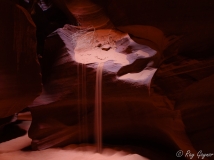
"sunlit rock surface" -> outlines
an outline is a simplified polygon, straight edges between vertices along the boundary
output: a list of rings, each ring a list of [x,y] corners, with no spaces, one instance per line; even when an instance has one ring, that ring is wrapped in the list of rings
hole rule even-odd
[[[152,78],[156,70],[153,66],[158,66],[158,59],[161,60],[161,49],[156,46],[161,46],[160,44],[142,37],[137,37],[138,43],[133,42],[139,45],[138,51],[126,50],[126,52],[115,53],[116,56],[110,61],[103,62],[102,91],[102,123],[103,145],[109,144],[138,146],[142,149],[135,149],[133,150],[148,157],[159,156],[170,158],[174,157],[175,152],[180,149],[186,151],[191,148],[192,152],[195,151],[186,135],[180,112],[168,109],[168,106],[161,108],[154,106],[149,87]],[[95,89],[96,71],[98,62],[92,62],[88,61],[84,64],[79,60],[75,60],[75,45],[73,44],[72,35],[78,30],[74,27],[70,26],[66,26],[58,30],[47,38],[46,43],[46,51],[44,55],[44,68],[43,72],[44,90],[40,97],[38,97],[30,107],[33,119],[32,124],[29,131],[29,135],[32,140],[32,145],[34,149],[42,150],[50,147],[63,146],[72,143],[90,143],[94,142],[94,119]],[[114,61],[118,54],[124,54],[127,60],[123,63]],[[118,71],[123,67],[128,67],[122,75],[118,75]],[[135,65],[136,60],[146,60],[146,62]],[[145,31],[153,31],[152,27],[150,28],[146,27]],[[136,52],[141,52],[146,52],[139,56]],[[132,61],[127,57],[133,54]],[[98,48],[104,52],[109,52],[102,50],[102,45]],[[157,152],[154,156],[150,152]],[[150,146],[154,146],[150,149],[145,149]],[[147,45],[142,44],[139,42],[145,42]],[[160,145],[162,150],[158,152]],[[148,63],[154,61],[153,65]],[[157,34],[158,37],[163,34]],[[140,26],[143,30],[144,26]]]
[[[175,159],[175,153],[181,148],[184,152],[188,149],[192,152],[201,150],[205,153],[213,152],[213,143],[212,139],[213,131],[213,127],[212,123],[213,119],[213,70],[214,20],[214,6],[212,1],[178,0],[173,1],[167,0],[160,1],[152,0],[129,0],[125,1],[119,0],[92,0],[97,4],[101,5],[113,24],[121,31],[130,33],[130,37],[136,42],[147,46],[161,54],[155,54],[156,56],[148,59],[140,58],[131,66],[127,65],[119,72],[118,68],[122,67],[114,62],[105,63],[105,68],[103,83],[104,87],[103,94],[103,135],[104,145],[108,144],[115,145],[122,144],[122,146],[129,144],[128,148],[133,149],[134,153],[139,153],[151,159]],[[57,146],[64,146],[71,143],[88,143],[93,142],[94,136],[94,106],[95,82],[96,70],[97,64],[79,65],[71,57],[73,49],[70,45],[70,34],[59,29],[56,34],[48,37],[45,49],[43,77],[44,87],[42,95],[31,105],[31,109],[33,116],[33,122],[29,134],[33,141],[33,149],[42,149]],[[150,78],[146,80],[143,77],[151,70],[142,70],[142,66],[158,64],[155,70],[155,74],[151,76],[152,80],[149,88],[144,82],[150,83]],[[166,47],[165,36],[169,36],[167,40],[174,40],[176,44]],[[109,45],[102,45],[103,52],[110,49]],[[1,35],[6,35],[6,30],[4,29]],[[136,54],[130,54],[132,58],[136,58]],[[157,63],[149,63],[152,58]],[[150,25],[142,27],[138,24],[145,25]],[[163,31],[156,30],[155,26]],[[123,26],[125,25],[136,25],[134,26]],[[7,13],[1,10],[2,14]],[[72,33],[77,31],[75,28]],[[1,1],[2,4],[7,1]],[[87,110],[84,110],[88,104]],[[27,143],[30,144],[29,138]],[[12,30],[9,26],[8,30]]]
[[[41,79],[40,68],[37,60],[36,47],[36,27],[27,11],[21,7],[12,3],[8,1],[2,0],[0,6],[0,17],[1,15],[0,32],[1,37],[0,40],[0,90],[0,118],[11,116],[25,108],[40,94],[41,90]]]
[[[129,0],[125,1],[121,0],[113,1],[115,0],[91,0],[94,2],[102,6],[107,13],[112,22],[115,26],[134,25],[138,24],[143,25],[147,25],[159,28],[166,35],[183,35],[179,43],[179,50],[183,55],[188,56],[194,57],[198,56],[203,57],[205,56],[203,52],[208,49],[212,51],[205,54],[211,54],[213,51],[214,39],[214,29],[213,31],[214,23],[214,2],[209,0],[205,1],[199,1],[191,0],[187,1],[183,0],[173,0],[175,1],[165,0],[160,1],[154,0]]]

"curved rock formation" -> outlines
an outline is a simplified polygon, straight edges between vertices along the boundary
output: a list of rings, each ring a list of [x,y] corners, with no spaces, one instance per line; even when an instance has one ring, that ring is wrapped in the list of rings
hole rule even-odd
[[[72,40],[72,36],[77,31],[75,27],[67,26],[58,30],[46,40],[46,54],[44,54],[44,60],[50,63],[45,63],[43,75],[47,75],[44,78],[44,90],[42,95],[36,99],[30,107],[33,119],[32,124],[29,131],[29,135],[32,140],[33,149],[40,150],[51,147],[62,146],[72,143],[89,143],[94,142],[95,130],[94,121],[95,91],[97,62],[89,62],[82,64],[75,56],[75,45],[71,44]],[[186,135],[180,112],[171,110],[167,108],[159,108],[153,105],[149,90],[149,86],[155,69],[142,67],[138,73],[126,73],[122,76],[118,76],[117,73],[123,66],[129,66],[113,60],[104,60],[103,64],[102,91],[102,127],[103,141],[104,145],[112,144],[117,145],[134,145],[143,148],[147,148],[151,145],[155,148],[151,149],[156,152],[161,145],[163,150],[156,155],[166,156],[168,158],[173,157],[177,150],[181,149],[185,151],[189,149],[195,153],[195,151]],[[164,42],[159,43],[146,39],[137,37],[138,41],[147,42],[148,45],[152,43],[151,47],[140,44],[137,48],[144,52],[144,56],[148,55],[153,56],[152,53],[158,54],[152,47],[156,46],[161,46]],[[137,50],[126,50],[125,52],[113,54],[122,54],[133,63],[137,59],[142,59],[146,58],[134,56]],[[142,30],[138,35],[145,35],[147,26],[141,26]],[[165,150],[170,150],[170,154],[165,154]],[[136,49],[132,46],[129,42],[130,49]],[[104,44],[99,45],[101,51]],[[163,34],[155,34],[159,37]],[[153,157],[150,153],[147,157]],[[133,28],[129,25],[128,30]],[[150,30],[155,32],[151,26]],[[137,152],[143,154],[142,150]],[[84,51],[82,54],[88,54]],[[134,58],[132,60],[127,57]],[[135,65],[134,69],[138,69]],[[126,30],[124,26],[123,30]],[[109,52],[104,50],[103,52]]]
[[[51,147],[62,146],[72,143],[93,143],[97,139],[93,136],[101,131],[99,126],[97,130],[94,124],[96,106],[102,106],[102,133],[104,145],[128,145],[137,152],[152,159],[175,159],[177,150],[182,150],[186,154],[188,150],[195,154],[194,158],[197,159],[197,152],[211,153],[214,144],[211,138],[213,134],[212,115],[213,95],[212,91],[213,85],[213,37],[214,33],[213,6],[212,1],[192,1],[176,0],[172,2],[168,0],[159,1],[151,0],[129,0],[125,1],[119,0],[90,0],[67,0],[61,1],[53,0],[70,18],[74,15],[79,22],[80,26],[72,26],[66,25],[46,38],[45,53],[43,59],[43,81],[44,85],[42,94],[30,105],[33,119],[29,134],[32,139],[32,146],[35,151]],[[8,84],[14,81],[9,77],[10,81],[2,81]],[[96,30],[100,28],[108,28],[108,30]],[[97,77],[102,75],[102,82]],[[116,26],[113,31],[113,26],[110,21]],[[121,38],[115,38],[114,33]],[[6,55],[0,57],[5,59]],[[189,157],[182,156],[188,160]],[[100,39],[105,39],[104,43]]]
[[[0,118],[8,117],[20,111],[25,108],[40,94],[42,86],[41,83],[41,78],[40,69],[37,57],[36,50],[36,27],[33,22],[30,16],[25,9],[8,1],[1,1],[0,9],[1,15],[1,19],[0,32],[1,36],[0,47],[1,52],[0,57],[0,108]]]
[[[96,29],[101,28],[113,28],[114,26],[111,21],[106,15],[102,7],[101,7],[95,3],[94,3],[90,0],[67,0],[61,1],[57,0],[53,0],[55,4],[56,4],[63,10],[66,12],[69,18],[71,15],[72,14],[76,19],[78,23],[78,25],[84,28],[92,27]]]

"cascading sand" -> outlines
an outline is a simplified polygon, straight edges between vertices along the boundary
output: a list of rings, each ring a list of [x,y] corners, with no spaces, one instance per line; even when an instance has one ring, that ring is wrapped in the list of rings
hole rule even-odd
[[[112,62],[113,66],[112,67],[114,71],[112,72],[116,72],[123,66],[128,66],[132,63],[137,59],[148,57],[153,55],[157,52],[146,46],[138,44],[131,39],[127,33],[123,33],[119,31],[111,29],[107,29],[97,30],[94,29],[93,31],[80,32],[81,34],[76,33],[76,45],[74,50],[75,54],[74,56],[76,63],[83,64],[87,67],[92,68],[96,70],[95,105],[95,139],[97,147],[97,152],[102,152],[102,73],[106,68],[109,62]],[[125,79],[133,81],[139,80],[138,84],[139,83],[143,83],[149,74],[145,74],[143,70],[138,73],[128,73],[123,76],[117,76],[116,79]],[[84,93],[83,89],[81,93]]]
[[[99,63],[97,69],[96,76],[96,80],[95,97],[95,137],[97,148],[97,152],[101,153],[102,149],[102,77],[103,63]]]
[[[85,64],[78,64],[77,68],[78,78],[78,116],[79,126],[78,124],[79,132],[79,143],[87,142],[88,140],[87,120],[87,106],[86,89],[86,68]]]
[[[77,40],[75,51],[75,58],[77,62],[79,62],[78,68],[79,78],[78,82],[81,86],[79,84],[79,119],[80,141],[81,141],[85,138],[87,131],[82,127],[88,124],[86,120],[88,118],[84,116],[87,116],[87,112],[86,97],[86,81],[85,83],[86,75],[86,70],[85,65],[93,63],[97,64],[95,92],[95,139],[97,148],[97,152],[101,152],[102,150],[102,93],[102,72],[105,61],[111,60],[118,61],[118,63],[128,64],[129,63],[126,58],[124,54],[117,53],[115,50],[116,46],[115,45],[115,41],[119,40],[125,34],[118,34],[119,32],[108,29],[106,30],[102,30],[87,32],[78,35]],[[82,71],[80,75],[80,70]],[[84,114],[83,117],[80,116]],[[81,65],[82,70],[80,68]]]

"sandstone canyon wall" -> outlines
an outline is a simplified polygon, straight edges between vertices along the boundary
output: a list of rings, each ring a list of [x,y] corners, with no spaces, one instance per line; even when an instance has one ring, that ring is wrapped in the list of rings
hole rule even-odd
[[[106,61],[103,66],[102,80],[103,132],[103,139],[104,145],[129,145],[135,151],[150,158],[162,157],[166,159],[175,159],[175,152],[182,149],[185,153],[189,149],[195,154],[202,149],[204,153],[213,152],[214,144],[212,140],[213,134],[213,86],[213,72],[214,20],[214,7],[212,1],[173,1],[137,0],[119,1],[107,0],[102,1],[92,0],[95,4],[100,5],[113,24],[111,27],[123,33],[129,33],[130,38],[140,45],[144,45],[145,54],[154,51],[155,56],[149,56],[149,60],[144,57],[136,58],[127,66],[119,65],[113,61]],[[57,30],[46,38],[42,63],[43,91],[29,106],[33,119],[29,134],[32,139],[32,147],[36,150],[67,145],[71,143],[94,143],[94,112],[97,63],[85,64],[76,60],[75,51],[76,44],[72,44],[75,33],[79,31],[78,27],[66,25]],[[52,2],[62,10],[72,19],[72,9],[65,5],[66,1],[57,1]],[[156,70],[147,82],[137,73],[144,73],[152,68]],[[134,52],[128,47],[126,55],[131,57]],[[157,62],[153,67],[148,65],[151,60]],[[129,74],[136,74],[134,79],[130,79]],[[37,85],[36,89],[41,88]]]

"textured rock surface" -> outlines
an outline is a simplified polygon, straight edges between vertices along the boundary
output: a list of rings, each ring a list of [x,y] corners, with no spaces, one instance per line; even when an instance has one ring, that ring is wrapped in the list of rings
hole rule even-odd
[[[0,52],[1,50],[0,59],[0,109],[0,118],[8,117],[20,111],[25,108],[40,94],[41,88],[41,78],[39,65],[37,60],[36,49],[36,28],[32,20],[27,12],[22,8],[7,1],[1,1],[1,8],[0,13],[1,19],[0,30],[1,34],[0,43]]]
[[[114,26],[108,16],[107,17],[102,7],[94,3],[90,0],[53,0],[54,3],[66,13],[68,17],[75,17],[79,26],[83,27],[83,28],[91,26],[97,29],[100,28],[113,28]]]
[[[74,59],[74,49],[71,44],[71,40],[68,33],[72,31],[65,29],[59,29],[56,33],[48,38],[46,42],[46,53],[44,56],[44,60],[50,63],[45,63],[43,75],[47,75],[44,78],[44,90],[42,95],[36,99],[30,108],[33,119],[32,124],[29,131],[29,135],[32,140],[32,145],[34,149],[43,149],[56,146],[63,146],[70,143],[90,143],[94,141],[94,111],[96,68],[97,64],[92,63],[84,65],[78,64]],[[111,65],[104,63],[102,91],[102,97],[103,113],[102,117],[103,125],[103,140],[104,144],[131,145],[135,145],[146,149],[148,151],[136,149],[135,151],[150,158],[160,156],[167,158],[173,158],[177,150],[181,149],[185,151],[189,149],[193,152],[195,151],[186,135],[180,112],[166,108],[159,108],[153,105],[151,97],[149,95],[149,89],[148,85],[151,79],[147,81],[139,80],[122,79],[117,76],[118,67],[123,67],[110,61]],[[151,47],[161,45],[153,41]],[[148,39],[138,38],[139,39],[151,43]],[[116,70],[112,70],[112,66],[116,66]],[[158,152],[153,156],[151,152]],[[161,146],[162,150],[157,149]]]
[[[152,0],[134,0],[121,1],[105,0],[101,1],[97,0],[92,1],[102,6],[115,26],[123,26],[118,28],[119,30],[130,33],[131,38],[137,42],[148,46],[159,53],[163,53],[153,59],[161,62],[152,80],[150,94],[148,88],[144,85],[134,84],[126,79],[126,75],[120,80],[116,71],[110,72],[106,69],[103,75],[103,136],[105,144],[115,144],[130,145],[137,152],[151,159],[175,159],[175,153],[180,149],[187,151],[196,152],[201,150],[205,153],[213,153],[213,143],[212,139],[213,131],[213,92],[213,67],[214,7],[213,2],[209,0],[202,1],[188,0],[190,1],[178,0],[173,1],[167,0],[160,1]],[[31,109],[33,120],[29,134],[33,141],[32,146],[36,149],[42,149],[57,146],[63,146],[70,143],[86,143],[93,142],[94,136],[94,105],[96,64],[86,65],[78,65],[71,56],[73,49],[70,45],[70,35],[62,30],[58,30],[56,34],[47,38],[46,49],[44,57],[43,79],[44,87],[42,95],[31,105]],[[121,74],[132,72],[136,72],[136,67],[147,64],[151,60],[139,59],[134,65],[123,67],[123,71]],[[168,40],[174,41],[178,38],[172,35],[179,35],[180,39],[173,45],[166,47],[165,35],[169,36]],[[115,63],[111,62],[103,68],[110,68]],[[138,24],[149,25],[143,28]],[[105,46],[104,50],[109,50],[108,46]],[[155,27],[160,28],[163,32],[154,28]],[[122,25],[136,25],[134,26],[124,26]],[[66,13],[69,8],[65,8]],[[71,15],[70,11],[67,15]]]
[[[214,67],[213,63],[214,59],[212,57],[208,58],[198,59],[192,59],[182,56],[177,55],[172,57],[166,61],[160,66],[155,75],[153,80],[152,85],[153,94],[152,94],[154,105],[162,108],[167,106],[172,109],[181,111],[181,116],[188,136],[193,146],[197,152],[202,151],[205,153],[212,153],[214,143],[211,139],[213,132],[213,123],[212,125],[213,117],[213,89],[212,89],[214,85],[213,80],[213,71]],[[208,52],[205,51],[204,54]],[[212,159],[212,157],[209,158]]]
[[[214,108],[214,98],[213,100],[214,95],[213,91],[214,87],[214,76],[213,74],[203,79],[196,82],[189,86],[183,91],[181,95],[177,101],[176,106],[175,104],[176,109],[180,109],[182,114],[183,120],[187,130],[187,134],[188,134],[193,145],[198,151],[202,150],[205,153],[212,153],[213,151],[214,146],[214,142],[212,139],[214,133],[213,124],[214,116],[213,118]]]
[[[212,80],[213,71],[214,39],[213,41],[214,34],[213,30],[214,22],[214,5],[213,1],[200,1],[188,0],[190,1],[179,0],[171,1],[167,0],[159,1],[153,0],[149,1],[143,0],[137,0],[133,1],[129,0],[125,2],[120,0],[116,2],[112,0],[101,1],[95,0],[93,1],[103,6],[110,17],[111,21],[116,25],[139,24],[155,26],[163,31],[165,35],[182,35],[181,39],[173,46],[168,48],[164,54],[166,58],[158,69],[152,82],[153,93],[152,96],[154,105],[158,107],[166,107],[177,110],[181,110],[182,118],[189,137],[197,151],[202,150],[207,153],[212,152],[214,143],[210,138],[213,133],[213,127],[212,123],[213,119],[213,97],[212,90],[214,83]]]
[[[183,35],[180,44],[179,50],[183,52],[185,51],[184,55],[189,56],[204,56],[203,51],[210,48],[214,45],[214,29],[213,31],[214,23],[214,5],[213,1],[209,0],[204,1],[196,0],[189,0],[188,2],[184,0],[173,0],[175,1],[165,0],[160,1],[154,0],[129,0],[125,1],[121,0],[116,1],[112,0],[105,0],[101,1],[97,0],[92,1],[102,6],[107,13],[112,22],[115,26],[132,25],[148,25],[156,27],[163,31],[167,35]]]

